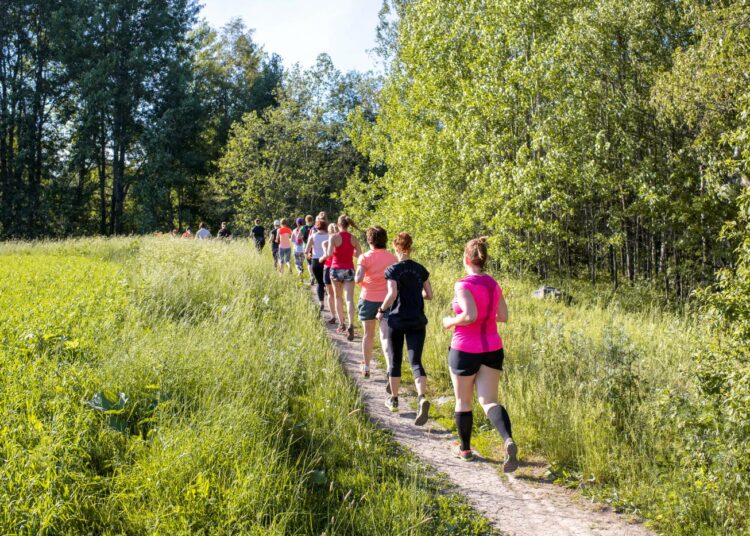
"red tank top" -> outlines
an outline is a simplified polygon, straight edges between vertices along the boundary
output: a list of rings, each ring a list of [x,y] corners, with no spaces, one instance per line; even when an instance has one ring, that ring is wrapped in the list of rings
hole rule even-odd
[[[354,252],[354,247],[352,243],[352,235],[349,233],[344,231],[339,233],[341,240],[341,244],[337,247],[334,248],[332,257],[333,259],[331,267],[333,269],[340,269],[338,270],[349,269],[354,270],[353,256]]]

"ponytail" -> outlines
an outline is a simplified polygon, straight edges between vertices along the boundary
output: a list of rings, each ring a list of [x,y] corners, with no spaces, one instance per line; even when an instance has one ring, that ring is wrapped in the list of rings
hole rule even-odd
[[[464,254],[470,264],[478,267],[483,270],[488,260],[487,241],[487,237],[483,236],[469,241],[465,247]]]

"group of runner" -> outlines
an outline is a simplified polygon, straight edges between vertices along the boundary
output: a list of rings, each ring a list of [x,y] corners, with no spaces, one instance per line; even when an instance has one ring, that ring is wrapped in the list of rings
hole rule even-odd
[[[349,216],[341,215],[335,223],[329,223],[326,213],[322,212],[316,217],[298,218],[292,230],[287,219],[276,220],[269,236],[275,267],[283,273],[285,266],[291,271],[292,248],[297,274],[303,274],[303,264],[307,259],[312,284],[317,284],[317,296],[321,313],[327,309],[330,314],[329,323],[338,325],[336,330],[350,341],[354,340],[354,284],[362,287],[356,313],[363,326],[361,375],[369,379],[375,339],[379,339],[387,363],[388,375],[385,404],[393,413],[399,411],[399,395],[405,347],[418,395],[415,425],[424,425],[428,420],[430,404],[426,397],[427,375],[422,360],[428,320],[424,312],[424,300],[431,300],[433,294],[427,269],[410,257],[414,241],[408,233],[400,232],[392,242],[394,253],[389,252],[387,231],[378,225],[366,229],[367,252],[350,230],[356,227]],[[504,359],[503,346],[496,322],[507,322],[508,310],[501,287],[493,277],[485,272],[488,259],[486,238],[479,238],[468,241],[462,254],[466,275],[454,285],[453,315],[442,318],[442,328],[453,331],[448,360],[456,401],[454,417],[459,439],[454,450],[454,455],[467,462],[475,458],[471,446],[473,394],[475,390],[482,409],[503,440],[506,454],[503,468],[506,473],[517,468],[517,448],[512,438],[511,422],[507,411],[498,401],[498,387]],[[264,248],[266,235],[259,219],[252,231],[259,252]]]
[[[205,222],[200,222],[198,231],[194,235],[189,225],[186,227],[184,232],[180,233],[178,229],[173,229],[170,234],[174,238],[190,239],[205,240],[213,238],[213,236]],[[222,239],[231,239],[231,232],[227,226],[226,222],[222,222],[220,228],[217,232],[217,238]]]

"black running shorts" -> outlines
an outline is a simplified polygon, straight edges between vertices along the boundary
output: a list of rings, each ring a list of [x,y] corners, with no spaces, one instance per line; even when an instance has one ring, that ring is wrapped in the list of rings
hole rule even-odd
[[[498,350],[481,353],[473,353],[457,350],[450,348],[448,357],[450,369],[455,374],[461,376],[471,376],[477,374],[482,365],[498,370],[503,370],[504,353],[502,348]]]

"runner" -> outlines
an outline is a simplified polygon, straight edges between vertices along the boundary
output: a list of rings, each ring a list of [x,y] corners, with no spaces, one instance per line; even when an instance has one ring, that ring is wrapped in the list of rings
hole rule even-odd
[[[312,215],[306,215],[305,218],[305,225],[303,225],[302,230],[303,244],[307,245],[311,233],[316,232],[316,227],[314,221],[317,222],[317,220],[314,220]],[[308,272],[310,276],[310,284],[311,286],[315,284],[316,280],[312,270],[312,258],[308,255],[306,255],[306,260],[307,264]]]
[[[207,228],[205,223],[204,222],[200,222],[198,231],[196,234],[195,238],[199,240],[204,240],[211,239],[212,237],[211,233]]]
[[[251,233],[254,239],[257,251],[260,253],[265,245],[265,230],[263,226],[261,226],[261,220],[256,218],[255,222],[255,226],[252,228]]]
[[[296,269],[298,275],[302,275],[304,268],[303,269],[304,264],[305,248],[306,243],[303,236],[303,232],[304,218],[297,218],[296,222],[296,226],[291,236],[291,241],[294,247],[294,260]]]
[[[412,239],[408,233],[400,232],[393,243],[399,262],[387,268],[385,272],[388,292],[377,314],[378,319],[387,317],[387,331],[390,343],[391,361],[388,372],[391,395],[384,404],[392,411],[398,411],[398,397],[400,384],[404,342],[406,342],[410,364],[418,394],[418,407],[415,425],[422,425],[427,421],[430,405],[425,396],[427,379],[425,370],[421,362],[426,333],[427,318],[424,313],[424,299],[432,300],[432,290],[429,280],[429,272],[421,265],[410,259]]]
[[[338,333],[346,333],[349,341],[353,340],[354,336],[353,318],[354,314],[353,291],[355,272],[353,258],[359,256],[361,249],[357,238],[347,231],[354,223],[348,216],[343,215],[338,218],[338,232],[329,239],[327,255],[333,257],[331,268],[331,278],[333,285],[336,314],[339,322]],[[344,299],[346,303],[346,313],[344,309]]]
[[[325,255],[320,259],[323,263],[324,268],[323,275],[323,279],[325,286],[326,300],[326,304],[331,315],[331,317],[328,321],[329,324],[333,324],[337,323],[334,301],[333,286],[330,275],[333,258],[332,256],[327,255],[328,245],[330,241],[330,237],[336,233],[336,225],[332,223],[328,225],[328,239],[322,244]]]
[[[371,361],[376,330],[380,333],[381,346],[388,366],[390,366],[390,351],[388,345],[387,326],[385,321],[380,321],[376,319],[377,312],[387,294],[387,284],[384,273],[388,267],[398,262],[398,258],[386,249],[387,241],[387,233],[382,227],[377,226],[367,229],[366,234],[367,240],[370,250],[359,257],[355,280],[362,288],[358,305],[358,317],[363,322],[364,332],[362,342],[363,361],[361,365],[361,372],[364,377],[369,378]]]
[[[503,344],[497,328],[497,322],[507,322],[508,312],[502,289],[493,277],[484,272],[488,257],[485,237],[468,241],[465,248],[463,261],[467,275],[456,284],[453,308],[456,316],[445,317],[442,322],[444,329],[454,329],[448,357],[456,401],[454,417],[460,440],[455,452],[456,457],[469,461],[474,459],[470,444],[473,423],[472,406],[473,393],[475,388],[479,402],[487,416],[503,439],[506,452],[503,468],[504,472],[513,472],[517,467],[517,447],[512,438],[511,423],[506,409],[498,403],[498,386],[504,358]]]
[[[218,238],[223,239],[231,239],[231,233],[227,226],[226,222],[222,222],[221,225],[220,229],[217,233]]]
[[[280,223],[281,225],[276,236],[276,242],[278,245],[279,269],[280,273],[284,274],[284,265],[286,264],[291,274],[291,256],[292,242],[291,237],[292,231],[288,226],[288,221],[286,218],[282,218]]]
[[[313,275],[317,283],[317,294],[320,304],[320,312],[324,310],[325,291],[324,270],[325,268],[322,259],[325,254],[324,244],[329,239],[329,235],[327,231],[327,222],[321,219],[317,220],[315,230],[311,232],[307,243],[305,253],[311,259]]]
[[[188,238],[192,238],[193,236],[190,227],[188,226],[185,231],[181,236],[181,238],[185,239]]]
[[[271,231],[269,236],[271,244],[271,252],[273,260],[274,265],[274,269],[278,269],[278,253],[279,249],[278,238],[278,234],[280,226],[280,222],[277,218],[273,223],[274,227]]]

